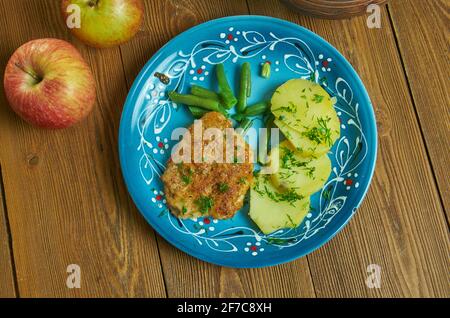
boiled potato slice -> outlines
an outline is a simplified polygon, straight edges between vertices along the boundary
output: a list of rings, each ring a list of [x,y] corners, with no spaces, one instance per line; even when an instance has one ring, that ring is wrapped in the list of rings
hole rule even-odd
[[[309,198],[303,198],[290,191],[282,193],[271,184],[269,175],[261,175],[255,178],[255,183],[250,192],[250,218],[254,221],[264,234],[268,234],[283,228],[294,228],[300,225],[310,209],[310,202]]]
[[[330,95],[318,84],[307,80],[299,79],[293,79],[285,83],[278,88],[273,95],[271,102],[271,110],[275,117],[279,128],[303,156],[319,156],[328,152],[334,143],[339,138],[340,132],[340,124],[339,119],[335,110]],[[294,130],[299,133],[292,132]]]
[[[269,159],[271,163],[279,162],[279,168],[277,172],[271,175],[271,180],[275,186],[282,191],[292,190],[301,196],[306,197],[311,195],[321,189],[328,179],[332,169],[329,157],[325,154],[317,158],[305,158],[300,155],[288,140],[284,140],[278,147],[272,149]]]

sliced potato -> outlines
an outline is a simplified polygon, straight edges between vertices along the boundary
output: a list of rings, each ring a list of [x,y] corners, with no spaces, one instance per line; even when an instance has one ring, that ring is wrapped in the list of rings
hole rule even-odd
[[[254,221],[264,234],[268,234],[283,228],[294,228],[300,225],[310,209],[310,199],[301,197],[290,191],[282,193],[274,187],[270,181],[269,175],[260,175],[255,179],[255,183],[251,190],[250,197],[250,218]]]
[[[293,79],[285,83],[278,88],[273,95],[271,102],[271,110],[276,119],[276,123],[281,130],[303,156],[319,156],[328,152],[334,143],[339,138],[340,132],[340,122],[335,110],[330,96],[319,84],[309,81],[301,79]]]
[[[321,189],[328,179],[332,169],[330,160],[327,153],[317,158],[308,158],[302,157],[288,140],[284,140],[278,147],[272,149],[269,159],[271,163],[279,162],[279,168],[277,172],[271,175],[271,180],[275,186],[282,191],[292,190],[304,197],[309,196]]]

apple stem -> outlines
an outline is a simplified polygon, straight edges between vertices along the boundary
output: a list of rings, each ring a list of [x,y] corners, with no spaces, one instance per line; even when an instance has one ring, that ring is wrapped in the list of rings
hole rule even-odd
[[[17,67],[21,70],[29,75],[38,82],[38,83],[42,81],[42,78],[38,76],[35,72],[26,70],[20,63],[16,62],[15,65]]]

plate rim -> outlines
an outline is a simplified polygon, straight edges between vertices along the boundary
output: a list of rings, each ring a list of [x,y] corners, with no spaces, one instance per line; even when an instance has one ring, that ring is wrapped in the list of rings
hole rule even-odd
[[[181,251],[197,259],[216,265],[235,268],[263,268],[288,263],[305,256],[320,248],[333,239],[350,221],[365,198],[372,182],[377,160],[378,150],[378,135],[375,112],[370,97],[364,84],[360,77],[350,62],[330,43],[314,32],[298,24],[286,20],[264,15],[234,15],[206,21],[188,29],[173,37],[152,55],[142,68],[133,83],[129,91],[123,107],[119,125],[118,146],[120,166],[123,179],[128,193],[139,212],[146,221],[162,238]],[[127,176],[125,162],[126,153],[123,149],[125,129],[125,117],[127,112],[130,108],[134,109],[132,102],[142,81],[147,79],[145,75],[149,68],[164,52],[169,45],[178,39],[204,28],[212,24],[229,22],[237,19],[263,20],[282,25],[286,27],[293,28],[319,41],[319,46],[325,46],[331,50],[341,61],[344,65],[344,69],[348,70],[358,86],[362,87],[361,94],[363,100],[367,103],[370,129],[368,131],[374,135],[368,135],[373,146],[368,148],[373,152],[373,157],[367,159],[372,161],[366,184],[359,199],[355,199],[355,204],[354,211],[344,218],[342,224],[339,226],[329,235],[317,238],[317,243],[312,246],[307,248],[301,253],[293,253],[291,256],[280,259],[266,259],[257,264],[241,264],[233,262],[233,258],[228,258],[218,260],[195,253],[195,249],[180,245],[178,241],[165,233],[159,225],[149,219],[143,212],[142,208],[135,199],[135,195],[130,191],[131,187],[130,184],[132,180],[129,180]]]

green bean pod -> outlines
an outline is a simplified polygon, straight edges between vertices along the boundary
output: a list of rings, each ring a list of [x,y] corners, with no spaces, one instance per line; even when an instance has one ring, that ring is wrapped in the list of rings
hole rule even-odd
[[[267,111],[270,107],[270,103],[268,102],[261,102],[248,107],[247,107],[243,113],[246,116],[250,116],[248,117],[260,115],[266,113]]]
[[[240,85],[240,89],[239,96],[236,108],[237,108],[238,113],[240,113],[244,111],[247,105],[247,98],[249,97],[251,88],[251,70],[249,62],[245,62],[242,66],[241,70]]]
[[[203,108],[198,107],[194,106],[188,106],[188,107],[194,118],[199,119],[204,115],[209,112],[209,111]]]
[[[238,127],[238,128],[242,129],[242,133],[241,131],[242,136],[245,136],[249,129],[253,124],[253,121],[248,118],[244,118],[240,123]]]
[[[225,73],[224,65],[219,63],[216,67],[216,74],[218,82],[219,88],[219,94],[221,98],[222,105],[227,109],[231,109],[237,102],[237,100],[232,91]]]
[[[195,96],[212,100],[219,102],[220,102],[220,95],[213,91],[202,87],[197,85],[192,85],[191,88],[191,94]]]
[[[212,111],[216,111],[221,112],[221,110],[219,102],[213,100],[207,99],[192,95],[184,94],[180,94],[174,91],[173,91],[169,93],[169,97],[173,102],[183,104],[190,106],[195,106],[204,108]]]
[[[267,156],[269,149],[270,151],[271,137],[271,130],[274,126],[274,117],[271,113],[266,119],[265,121],[266,135],[266,143],[265,143],[259,146],[261,147],[258,152],[258,162],[262,165],[266,165],[268,164],[268,160]]]

